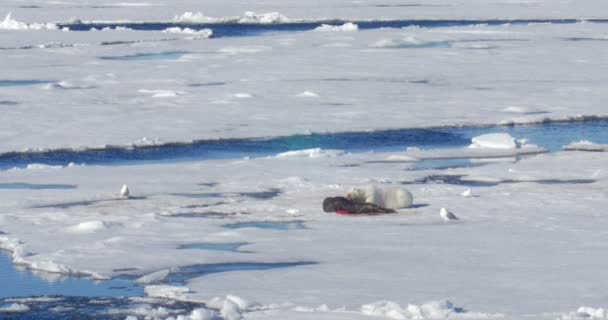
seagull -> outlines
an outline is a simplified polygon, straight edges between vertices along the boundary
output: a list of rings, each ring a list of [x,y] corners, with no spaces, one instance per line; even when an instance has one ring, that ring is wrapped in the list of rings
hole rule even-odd
[[[461,195],[466,198],[470,198],[474,196],[473,195],[471,189],[469,189],[471,188],[467,189],[463,192],[462,191]]]
[[[445,221],[448,222],[446,221],[460,220],[459,218],[445,208],[441,208],[440,213],[441,218]]]
[[[130,192],[128,187],[125,183],[125,185],[123,185],[120,191],[120,196],[127,198],[129,197]]]

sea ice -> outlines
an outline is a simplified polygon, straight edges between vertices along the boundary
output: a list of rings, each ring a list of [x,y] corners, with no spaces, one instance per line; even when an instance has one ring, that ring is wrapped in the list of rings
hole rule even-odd
[[[571,143],[563,147],[564,150],[590,151],[602,152],[603,151],[608,151],[608,144],[597,144],[587,140],[582,140],[580,141]]]
[[[476,148],[499,149],[515,149],[519,147],[516,141],[513,137],[508,134],[504,133],[492,133],[478,136],[471,139],[473,141],[469,148]]]
[[[358,25],[351,22],[344,23],[346,24],[336,26],[332,25],[324,24],[314,29],[315,31],[328,32],[337,32],[335,31],[342,32],[354,32],[359,30]]]
[[[26,305],[24,304],[14,303],[7,306],[0,306],[0,313],[21,313],[30,311],[30,308]]]

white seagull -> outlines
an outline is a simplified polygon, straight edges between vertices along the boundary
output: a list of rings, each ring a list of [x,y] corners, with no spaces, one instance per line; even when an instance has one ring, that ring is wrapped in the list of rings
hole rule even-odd
[[[123,198],[128,198],[130,194],[130,192],[128,187],[125,183],[125,185],[123,185],[120,191],[120,196],[125,197]]]
[[[445,221],[461,220],[459,218],[445,208],[441,208],[440,213],[441,218]]]
[[[461,193],[462,196],[466,198],[470,198],[474,196],[473,195],[471,189],[469,189],[471,188],[467,189]]]

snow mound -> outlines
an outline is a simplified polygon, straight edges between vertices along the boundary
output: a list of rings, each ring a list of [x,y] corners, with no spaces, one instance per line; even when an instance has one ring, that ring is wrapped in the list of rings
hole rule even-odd
[[[307,90],[307,91],[302,92],[296,95],[297,97],[306,98],[317,98],[320,96],[317,93],[310,91]]]
[[[254,95],[250,93],[243,92],[241,93],[237,93],[233,94],[233,96],[234,98],[243,99],[253,98],[254,96]]]
[[[399,320],[414,319],[447,319],[451,318],[466,319],[485,319],[501,317],[503,315],[495,314],[489,314],[469,312],[461,308],[455,307],[451,302],[447,301],[435,301],[419,305],[409,304],[405,309],[395,302],[389,301],[381,301],[361,306],[361,312],[366,315]]]
[[[557,319],[566,320],[589,319],[608,319],[608,312],[603,308],[596,308],[584,306],[580,306],[576,312],[572,312],[567,314],[565,314]]]
[[[595,308],[582,306],[578,308],[577,313],[584,316],[585,318],[598,319],[607,319],[608,315],[605,309],[603,308]]]
[[[237,320],[242,319],[242,313],[250,310],[258,305],[242,298],[237,296],[232,295],[228,295],[224,298],[216,297],[210,300],[207,304],[208,307],[215,309],[219,309],[222,317],[227,320]]]
[[[350,22],[344,23],[346,24],[336,26],[334,25],[323,24],[320,26],[314,29],[314,31],[327,32],[354,32],[358,31],[358,25]]]
[[[69,227],[68,230],[69,231],[73,233],[85,234],[90,233],[94,233],[108,228],[109,224],[105,222],[97,220],[92,220],[94,221],[89,221],[83,222],[73,226]]]
[[[287,17],[277,12],[273,12],[260,14],[255,14],[257,13],[250,11],[246,11],[243,15],[238,21],[240,23],[258,23],[262,24],[283,23],[291,22]]]
[[[18,21],[12,18],[11,13],[8,13],[2,22],[0,22],[0,30],[55,30],[59,29],[56,24],[48,23],[45,24],[35,23],[30,24]]]
[[[164,30],[163,33],[177,34],[188,35],[193,37],[191,38],[199,39],[203,39],[212,37],[213,33],[214,32],[210,29],[206,29],[196,30],[189,28],[172,27]]]
[[[510,135],[506,133],[493,133],[477,136],[472,139],[472,144],[468,147],[473,148],[477,148],[500,149],[516,149],[520,147],[516,140]]]
[[[150,94],[153,98],[164,98],[175,97],[179,95],[185,94],[185,92],[183,91],[163,90],[155,90],[141,89],[137,91],[140,93],[146,94]]]
[[[406,155],[390,155],[385,158],[386,161],[403,162],[415,162],[419,160],[418,158]]]
[[[538,109],[520,106],[510,106],[501,110],[501,111],[506,113],[523,114],[528,114],[545,113],[545,111]]]
[[[95,86],[88,84],[77,84],[65,81],[61,81],[54,83],[46,84],[43,88],[47,90],[56,89],[72,90],[73,89],[91,89],[95,88]]]
[[[180,23],[227,23],[231,22],[244,23],[267,24],[278,23],[285,23],[290,22],[290,19],[283,15],[277,12],[264,13],[260,14],[251,11],[247,11],[241,17],[228,17],[218,18],[205,16],[202,12],[186,12],[181,15],[174,16],[173,21]]]
[[[216,314],[216,313],[210,310],[202,308],[197,308],[199,309],[195,309],[189,314],[191,315],[185,316],[181,315],[176,318],[176,320],[212,320],[217,319]]]
[[[586,140],[582,140],[580,141],[571,143],[563,147],[564,150],[573,151],[575,150],[580,151],[592,151],[601,152],[608,151],[608,145],[604,144],[597,144],[593,142]]]
[[[344,150],[324,150],[320,148],[312,148],[314,149],[309,149],[290,151],[277,154],[275,158],[300,158],[304,157],[311,158],[318,158],[325,157],[323,158],[334,157],[339,156],[344,154]]]
[[[30,309],[27,305],[16,303],[14,303],[4,307],[0,307],[0,312],[11,313],[15,313],[26,312],[30,311]]]
[[[173,21],[176,22],[197,23],[213,23],[218,22],[218,19],[216,18],[209,17],[205,16],[202,12],[186,12],[181,15],[177,16],[174,16]]]

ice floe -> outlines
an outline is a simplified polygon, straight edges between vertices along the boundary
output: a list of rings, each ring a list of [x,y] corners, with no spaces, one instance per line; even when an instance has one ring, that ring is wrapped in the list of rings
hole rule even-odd
[[[212,37],[213,33],[212,29],[206,29],[196,30],[189,28],[171,27],[169,28],[168,28],[163,31],[164,33],[177,34],[187,35],[197,39],[200,38],[208,38]]]
[[[18,21],[12,18],[11,13],[8,13],[0,24],[0,30],[55,30],[59,29],[57,25],[52,23],[26,23]]]
[[[201,12],[185,12],[180,15],[176,15],[173,19],[174,22],[189,23],[226,23],[230,22],[245,23],[257,23],[261,24],[284,23],[290,22],[290,19],[283,15],[277,12],[262,13],[260,14],[250,11],[245,11],[242,16],[232,17],[212,17],[206,16]]]
[[[358,25],[351,22],[348,22],[342,25],[333,25],[323,24],[320,26],[314,29],[314,31],[329,32],[354,32],[359,30]]]
[[[277,154],[275,158],[287,158],[298,157],[313,158],[334,157],[339,156],[344,154],[344,151],[340,150],[324,150],[320,148],[312,148],[314,149],[309,149],[290,151],[285,152]]]
[[[587,140],[580,140],[582,141],[574,142],[563,147],[564,150],[591,151],[602,152],[608,151],[608,144],[597,144]]]
[[[18,303],[14,303],[7,306],[0,306],[0,313],[22,313],[30,311],[30,309],[27,305]]]

